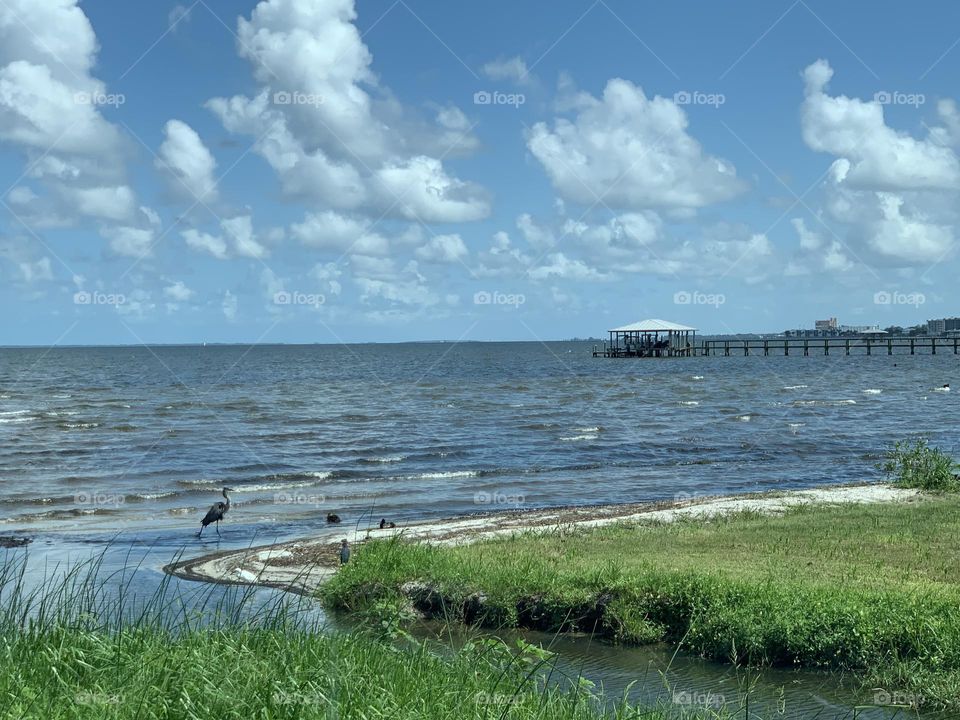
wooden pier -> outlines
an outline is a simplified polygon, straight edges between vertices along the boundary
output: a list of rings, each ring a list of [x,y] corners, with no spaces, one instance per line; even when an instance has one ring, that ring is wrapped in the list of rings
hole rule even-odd
[[[738,356],[845,355],[932,355],[947,353],[960,354],[960,337],[898,336],[883,337],[869,336],[847,337],[743,339],[704,339],[698,342],[684,342],[671,347],[664,347],[658,354],[650,355],[635,354],[621,344],[594,346],[593,357],[649,357]]]

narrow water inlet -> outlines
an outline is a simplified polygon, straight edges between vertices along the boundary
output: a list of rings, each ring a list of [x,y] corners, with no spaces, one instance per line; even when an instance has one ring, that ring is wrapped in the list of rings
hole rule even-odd
[[[577,682],[581,677],[592,682],[607,704],[614,704],[626,694],[631,703],[642,707],[675,706],[678,712],[695,710],[724,711],[736,717],[793,720],[892,720],[896,718],[923,718],[927,720],[947,720],[952,715],[936,711],[921,712],[895,703],[908,700],[880,689],[862,688],[854,675],[808,669],[744,668],[691,656],[665,644],[638,646],[617,645],[583,634],[552,634],[535,631],[479,631],[428,620],[412,630],[415,637],[436,642],[440,648],[457,647],[481,637],[499,637],[512,646],[519,639],[554,652],[551,680],[560,684]]]

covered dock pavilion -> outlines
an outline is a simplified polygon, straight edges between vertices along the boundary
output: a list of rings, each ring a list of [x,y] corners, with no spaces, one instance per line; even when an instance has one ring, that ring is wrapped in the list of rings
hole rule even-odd
[[[692,327],[658,319],[648,319],[609,330],[609,342],[604,348],[601,354],[605,357],[672,357],[693,355],[697,329]]]

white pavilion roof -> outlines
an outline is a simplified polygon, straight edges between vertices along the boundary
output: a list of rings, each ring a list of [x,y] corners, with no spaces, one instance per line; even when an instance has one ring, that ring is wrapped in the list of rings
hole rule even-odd
[[[694,331],[698,330],[695,328],[659,319],[649,319],[611,329],[609,332],[642,332]]]

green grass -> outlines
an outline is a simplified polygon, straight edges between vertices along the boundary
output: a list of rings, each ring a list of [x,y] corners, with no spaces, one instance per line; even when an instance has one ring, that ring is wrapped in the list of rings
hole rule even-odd
[[[329,607],[365,613],[373,606],[401,608],[411,603],[422,612],[488,627],[524,626],[547,630],[593,631],[620,641],[642,643],[664,640],[704,656],[741,663],[850,669],[892,691],[905,691],[931,706],[960,707],[960,499],[946,495],[900,504],[803,507],[779,517],[746,514],[709,521],[686,521],[670,525],[608,527],[595,530],[522,535],[457,547],[438,547],[395,541],[371,542],[357,549],[355,557],[321,592]]]
[[[474,641],[459,649],[435,647],[392,632],[331,633],[303,621],[293,600],[272,602],[250,612],[254,594],[243,590],[186,595],[168,584],[148,599],[131,595],[128,578],[102,576],[96,563],[74,569],[34,590],[25,590],[23,566],[6,562],[0,566],[0,718],[90,719],[133,718],[273,718],[478,720],[482,718],[584,720],[610,718],[658,720],[701,717],[677,707],[641,709],[615,703],[604,710],[586,683],[546,683],[546,675],[554,671],[549,653],[522,643],[512,648],[495,639]],[[120,585],[119,594],[104,589]]]

